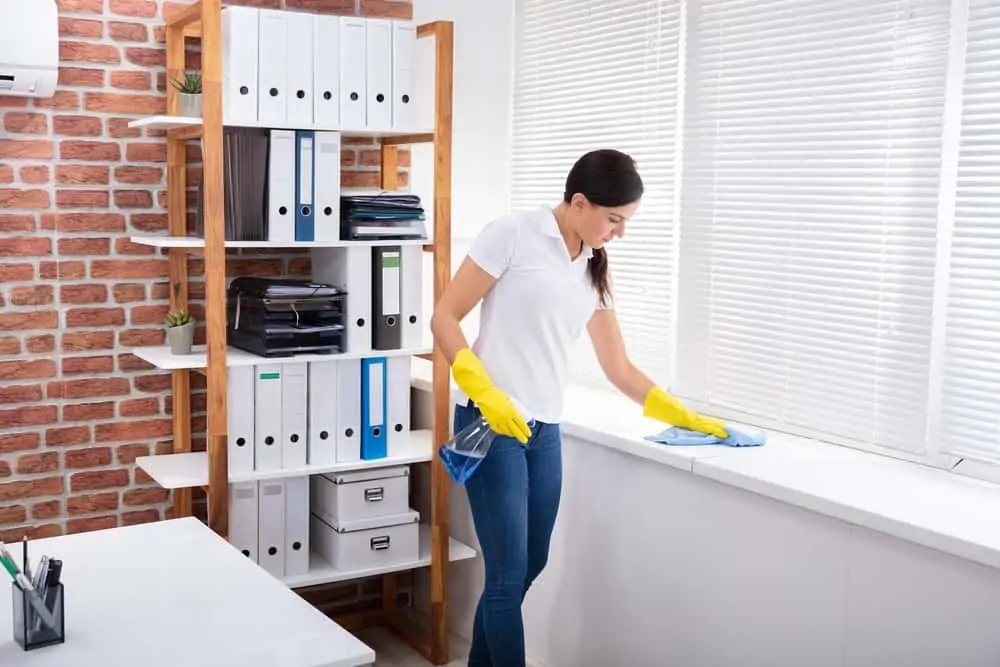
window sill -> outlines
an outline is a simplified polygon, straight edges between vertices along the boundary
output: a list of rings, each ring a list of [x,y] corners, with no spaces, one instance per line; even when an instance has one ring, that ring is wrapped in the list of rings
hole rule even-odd
[[[661,431],[665,425],[641,416],[641,408],[619,394],[579,386],[568,389],[562,433],[719,482],[992,567],[1000,568],[1000,485],[872,453],[771,431],[765,447],[732,449],[724,446],[673,447],[647,442],[643,437]],[[430,391],[430,363],[413,363],[414,388]]]

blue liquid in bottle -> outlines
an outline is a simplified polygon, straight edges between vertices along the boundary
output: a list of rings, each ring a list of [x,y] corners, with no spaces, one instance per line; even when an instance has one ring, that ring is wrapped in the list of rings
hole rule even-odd
[[[487,421],[480,416],[459,432],[449,441],[440,447],[439,454],[445,468],[453,480],[462,485],[470,478],[486,456],[494,440],[498,434],[490,428]],[[528,420],[529,427],[534,427],[534,420]]]

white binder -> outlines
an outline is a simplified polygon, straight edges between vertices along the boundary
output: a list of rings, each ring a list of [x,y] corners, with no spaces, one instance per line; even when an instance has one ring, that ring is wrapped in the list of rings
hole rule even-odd
[[[315,136],[315,195],[314,238],[315,242],[330,242],[340,240],[341,152],[341,141],[339,132],[326,132],[316,131]]]
[[[258,511],[257,482],[233,483],[229,485],[230,502],[228,535],[230,543],[253,562],[258,562]]]
[[[308,465],[331,465],[337,462],[337,442],[338,382],[338,361],[314,361],[308,363]]]
[[[255,471],[273,471],[280,470],[282,466],[282,385],[281,364],[260,364],[255,367],[255,403],[254,417]]]
[[[310,126],[313,122],[314,97],[313,92],[314,81],[313,46],[313,15],[301,12],[285,12],[287,35],[286,79],[288,93],[286,97],[286,123],[290,126],[297,127]]]
[[[347,291],[345,321],[346,330],[345,335],[347,351],[353,354],[358,353],[363,354],[372,351],[372,247],[355,245],[349,247],[325,248],[313,249],[311,260],[313,281],[332,284]]]
[[[222,15],[222,53],[223,107],[226,122],[237,123],[247,122],[252,123],[258,121],[258,31],[259,13],[257,8],[238,6],[224,8]]]
[[[366,116],[366,82],[365,63],[366,19],[358,17],[340,17],[340,127],[346,130],[359,130],[365,128]]]
[[[401,246],[401,286],[402,318],[401,347],[405,349],[421,347],[424,342],[425,328],[423,308],[423,262],[424,252],[420,246],[413,245]]]
[[[307,574],[309,570],[309,533],[310,497],[309,476],[285,478],[285,553],[284,576],[297,576]]]
[[[387,425],[388,429],[387,448],[387,456],[391,458],[404,456],[408,449],[410,427],[411,395],[411,356],[398,356],[387,358]]]
[[[338,428],[336,445],[338,462],[353,462],[361,460],[361,415],[362,411],[361,398],[361,359],[356,359],[338,360],[337,405],[337,422]]]
[[[267,228],[268,240],[274,242],[295,242],[295,181],[296,135],[294,130],[270,130],[270,148],[268,178],[268,207]]]
[[[340,17],[333,15],[315,14],[313,24],[313,63],[314,83],[313,106],[313,122],[319,130],[339,129],[340,115]]]
[[[416,112],[413,98],[414,80],[413,70],[416,53],[416,25],[410,21],[392,21],[392,129],[399,131],[414,131]]]
[[[288,41],[286,19],[288,12],[261,8],[259,12],[258,85],[258,120],[263,123],[284,124],[286,120],[286,110],[288,87],[287,67],[288,49]]]
[[[227,408],[228,469],[230,473],[248,473],[254,471],[254,421],[255,395],[254,366],[238,366],[227,368],[228,401]]]
[[[286,511],[284,494],[285,484],[281,479],[270,481],[258,481],[258,562],[261,567],[276,577],[284,577],[286,553],[285,548],[285,515]]]
[[[307,366],[301,363],[283,363],[282,367],[281,388],[282,395],[281,404],[282,445],[281,454],[281,468],[303,468],[307,461],[307,430],[308,426],[307,409]]]
[[[392,128],[392,24],[389,19],[366,19],[365,50],[366,100],[366,128],[373,130],[388,130]]]

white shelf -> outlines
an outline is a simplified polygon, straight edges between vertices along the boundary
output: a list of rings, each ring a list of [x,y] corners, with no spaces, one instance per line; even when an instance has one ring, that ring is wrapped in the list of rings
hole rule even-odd
[[[357,579],[429,566],[431,562],[431,530],[427,524],[419,524],[419,557],[417,561],[388,566],[377,566],[347,571],[338,571],[315,553],[310,554],[310,567],[308,574],[282,578],[283,583],[292,588],[297,588]],[[449,561],[453,562],[475,558],[476,552],[473,548],[450,537],[449,544]]]
[[[373,350],[365,352],[346,352],[330,354],[299,354],[286,357],[263,357],[232,346],[227,346],[226,367],[236,367],[278,363],[306,363],[316,361],[331,361],[381,357],[413,356],[433,353],[433,347],[408,348],[389,350]],[[197,345],[192,347],[192,354],[176,355],[171,352],[169,346],[136,347],[131,349],[134,355],[163,370],[201,369],[207,367],[206,345]]]
[[[410,431],[408,442],[399,456],[326,465],[307,465],[303,467],[241,473],[230,472],[229,483],[278,479],[336,472],[377,469],[391,466],[427,462],[433,459],[432,433],[429,429]],[[208,456],[206,452],[194,452],[137,457],[136,465],[143,470],[163,488],[170,489],[200,487],[208,485]]]
[[[390,239],[386,240],[363,241],[365,240],[307,242],[295,241],[291,242],[269,241],[224,241],[225,248],[250,248],[297,249],[343,247],[407,246],[421,246],[433,243],[432,239]],[[159,248],[171,248],[202,249],[206,246],[204,238],[197,237],[154,235],[136,235],[130,237],[131,242],[143,245]]]
[[[224,121],[224,126],[237,127],[250,127],[272,129],[310,130],[339,132],[345,135],[360,137],[370,137],[374,138],[407,136],[427,134],[434,134],[434,130],[425,128],[405,130],[392,130],[380,131],[365,129],[350,129],[311,124],[297,125],[278,123],[241,121],[237,122]],[[128,127],[133,128],[143,128],[157,130],[167,130],[200,126],[203,122],[201,118],[193,117],[162,115],[157,115],[137,119],[129,122]]]

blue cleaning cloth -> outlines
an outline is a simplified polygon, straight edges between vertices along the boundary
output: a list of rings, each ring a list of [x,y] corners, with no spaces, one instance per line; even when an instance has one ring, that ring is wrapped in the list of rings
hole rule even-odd
[[[726,426],[728,437],[724,438],[713,435],[676,427],[669,427],[660,433],[652,436],[646,436],[646,440],[662,444],[680,446],[722,445],[733,447],[742,447],[763,446],[766,441],[766,434],[762,432],[751,434],[746,434]]]

